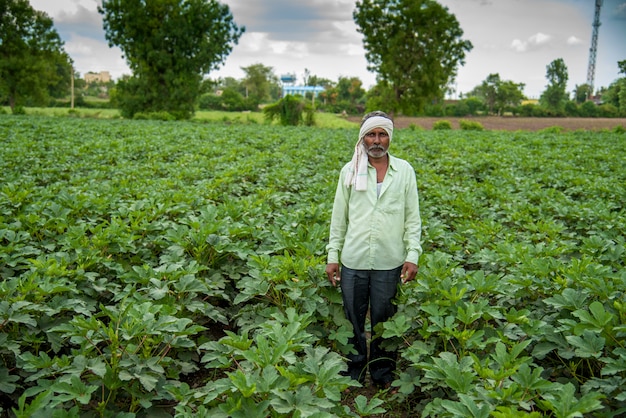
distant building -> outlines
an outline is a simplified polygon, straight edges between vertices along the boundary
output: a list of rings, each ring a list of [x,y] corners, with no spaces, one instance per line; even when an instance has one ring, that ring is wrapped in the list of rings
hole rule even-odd
[[[84,79],[87,84],[94,83],[94,82],[107,83],[111,81],[111,77],[109,72],[107,71],[102,71],[98,73],[93,72],[89,72],[84,75]]]
[[[322,86],[291,86],[283,85],[283,97],[287,95],[297,95],[306,96],[307,93],[312,93],[315,98],[319,93],[324,91],[326,89]]]

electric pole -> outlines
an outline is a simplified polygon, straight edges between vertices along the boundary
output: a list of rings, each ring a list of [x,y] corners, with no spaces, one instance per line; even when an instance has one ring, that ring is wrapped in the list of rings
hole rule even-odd
[[[594,17],[591,43],[588,67],[587,76],[587,83],[589,87],[589,94],[588,98],[591,98],[594,94],[594,86],[595,70],[597,50],[597,45],[599,28],[601,24],[600,19],[600,13],[603,1],[604,0],[595,0],[595,13]]]

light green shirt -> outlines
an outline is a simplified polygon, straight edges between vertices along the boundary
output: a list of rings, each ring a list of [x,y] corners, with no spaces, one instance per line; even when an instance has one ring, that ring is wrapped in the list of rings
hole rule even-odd
[[[390,270],[402,265],[407,261],[417,264],[422,250],[420,242],[421,236],[421,219],[419,211],[419,200],[415,172],[408,162],[389,155],[389,165],[379,196],[377,196],[376,169],[368,163],[368,182],[366,191],[358,191],[344,185],[345,177],[351,168],[349,163],[341,171],[335,196],[331,221],[329,243],[327,247],[329,264],[341,262],[346,267],[359,270]]]

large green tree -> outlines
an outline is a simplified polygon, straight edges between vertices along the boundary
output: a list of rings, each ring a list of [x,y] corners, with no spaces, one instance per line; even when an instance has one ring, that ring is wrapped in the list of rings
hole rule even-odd
[[[246,91],[246,96],[257,105],[270,98],[270,89],[273,84],[278,84],[280,79],[273,73],[273,68],[265,66],[261,63],[257,63],[246,67],[241,67],[245,74],[245,77],[243,81]]]
[[[568,69],[563,59],[559,58],[551,62],[546,68],[546,76],[548,83],[545,90],[540,97],[540,103],[547,108],[558,113],[562,111],[568,99],[569,99],[567,91]]]
[[[482,83],[477,90],[480,96],[482,97],[489,112],[501,115],[507,107],[517,107],[524,98],[523,91],[525,85],[522,83],[515,83],[509,80],[502,80],[499,74],[490,74]]]
[[[9,104],[13,112],[18,107],[26,104],[43,105],[47,103],[51,91],[64,90],[68,93],[71,70],[71,61],[63,48],[63,42],[54,28],[52,19],[42,12],[33,9],[27,0],[0,0],[0,98]]]
[[[168,112],[179,118],[187,118],[193,115],[196,102],[199,95],[203,76],[219,66],[228,55],[246,28],[236,26],[228,6],[214,0],[104,0],[99,10],[103,17],[105,34],[110,46],[118,46],[123,52],[133,74],[118,83],[118,98],[121,111],[124,116],[131,117],[138,112]]]
[[[357,0],[353,17],[363,38],[369,70],[377,73],[379,81],[378,90],[391,89],[391,94],[384,94],[395,99],[385,105],[387,111],[394,112],[415,113],[423,109],[424,105],[443,98],[445,87],[455,79],[458,65],[464,64],[465,54],[473,48],[470,41],[462,39],[463,32],[455,16],[449,12],[447,8],[432,0]]]

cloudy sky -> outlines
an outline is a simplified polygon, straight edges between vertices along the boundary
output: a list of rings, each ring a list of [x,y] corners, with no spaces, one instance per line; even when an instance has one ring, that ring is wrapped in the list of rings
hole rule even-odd
[[[524,94],[530,98],[538,98],[546,85],[546,65],[561,57],[567,66],[569,75],[568,92],[586,81],[595,5],[595,0],[439,0],[458,20],[466,38],[475,46],[466,57],[466,64],[459,68],[456,87],[458,93],[466,93],[482,82],[489,74],[498,73],[502,79],[525,84]],[[220,69],[209,74],[211,78],[230,76],[240,79],[245,75],[240,68],[259,63],[271,67],[277,76],[291,72],[301,81],[306,68],[311,74],[335,81],[341,76],[359,77],[367,89],[375,83],[375,74],[368,71],[361,37],[352,18],[356,0],[221,0],[229,6],[237,24],[246,27],[246,31]],[[29,0],[34,9],[45,11],[54,21],[56,29],[65,42],[65,49],[74,61],[76,69],[79,73],[109,71],[114,78],[130,73],[119,48],[108,48],[97,7],[102,0]],[[626,0],[604,0],[599,31],[595,78],[595,87],[608,86],[619,77],[617,61],[626,60]]]

